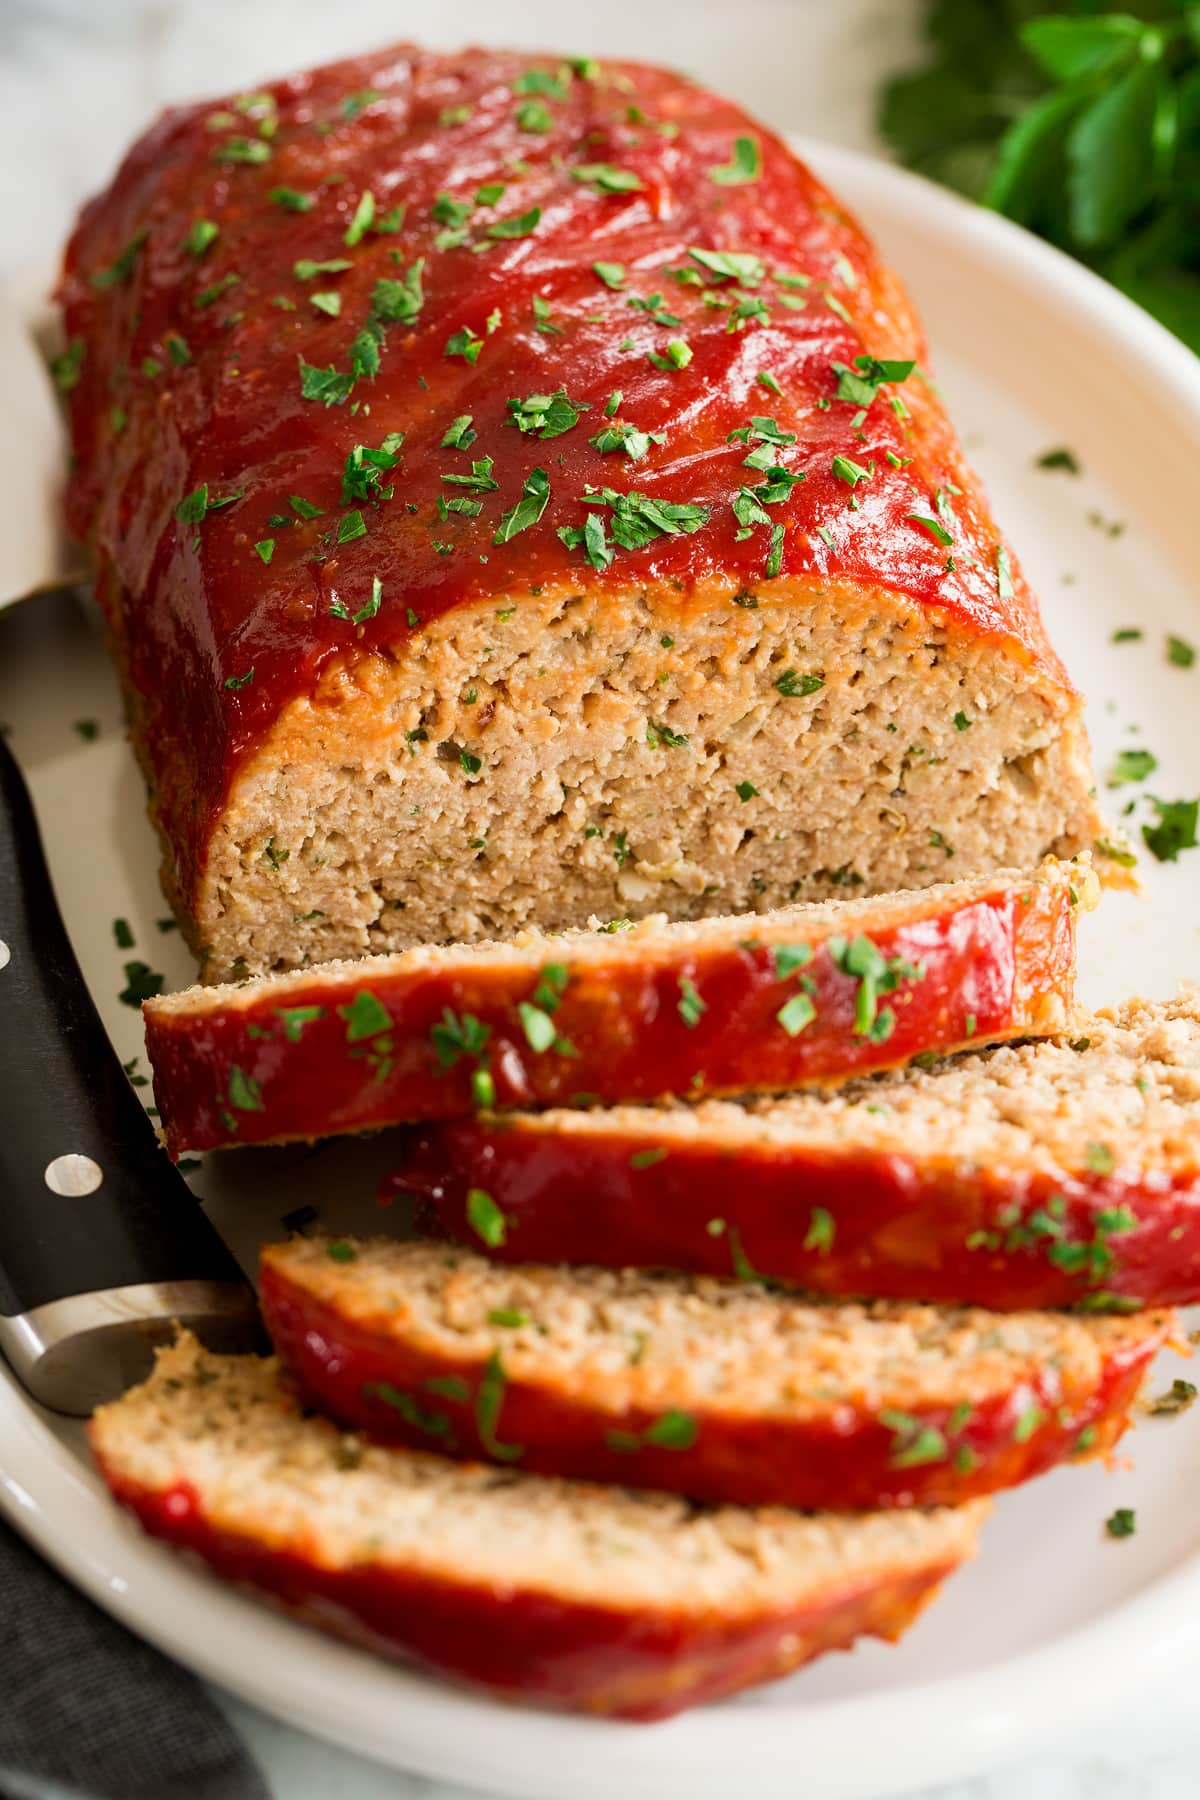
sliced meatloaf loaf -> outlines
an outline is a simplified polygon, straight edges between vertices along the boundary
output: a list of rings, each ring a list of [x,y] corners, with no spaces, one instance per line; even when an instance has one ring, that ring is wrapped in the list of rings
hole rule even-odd
[[[885,891],[1077,853],[1098,831],[1080,706],[923,367],[926,349],[904,293],[858,226],[780,140],[727,102],[661,69],[478,51],[444,56],[402,46],[165,115],[131,150],[112,185],[84,211],[67,253],[61,293],[72,357],[70,525],[90,544],[163,844],[166,884],[209,978],[609,916],[760,911],[858,886]]]
[[[1171,1328],[1170,1313],[1081,1319],[1060,1313],[995,1313],[880,1303],[870,1306],[796,1300],[727,1279],[522,1265],[508,1269],[450,1247],[391,1240],[299,1239],[263,1251],[260,1286],[264,1315],[277,1350],[315,1404],[345,1425],[384,1439],[560,1476],[666,1490],[709,1502],[847,1509],[958,1503],[1023,1481],[1074,1455],[1104,1452],[1119,1439],[1146,1369]],[[499,1217],[483,1206],[477,1221],[484,1232]]]
[[[163,1353],[148,1382],[96,1414],[91,1443],[105,1481],[145,1527],[323,1626],[512,1699],[637,1719],[658,1718],[781,1675],[864,1634],[897,1638],[953,1568],[971,1555],[986,1506],[857,1517],[799,1514],[782,1509],[697,1508],[677,1499],[571,1483],[372,1446],[302,1412],[270,1360],[212,1357],[188,1336]]]
[[[833,1095],[683,1106],[527,1114],[427,1128],[394,1185],[425,1196],[425,1223],[479,1245],[470,1223],[469,1194],[486,1189],[504,1223],[486,1244],[494,1256],[766,1275],[830,1295],[881,1295],[1008,1307],[1076,1305],[1099,1308],[1200,1301],[1200,989],[1163,1004],[1139,1000],[1079,1021],[1073,1038],[1005,1047],[851,1084]]]
[[[469,947],[428,947],[217,988],[198,988],[148,1001],[144,1014],[156,1097],[171,1151],[302,1138],[468,1113],[480,1104],[542,1105],[760,1091],[828,1082],[966,1044],[1063,1030],[1072,1018],[1075,913],[1096,885],[1087,867],[1049,863],[1037,878],[1008,875],[877,899],[807,904],[772,913],[676,925],[659,919]]]

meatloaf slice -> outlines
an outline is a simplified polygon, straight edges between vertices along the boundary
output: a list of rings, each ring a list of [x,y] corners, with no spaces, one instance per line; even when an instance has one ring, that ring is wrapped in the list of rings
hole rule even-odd
[[[1005,1047],[850,1084],[835,1094],[683,1106],[527,1114],[427,1128],[394,1185],[425,1196],[425,1224],[476,1244],[467,1201],[473,1189],[487,1190],[505,1223],[486,1246],[497,1257],[763,1274],[832,1296],[873,1295],[969,1302],[998,1308],[1078,1305],[1089,1309],[1200,1302],[1200,988],[1165,1003],[1137,1000],[1079,1021],[1075,1038]]]
[[[1096,882],[1087,867],[1049,863],[1036,878],[1011,874],[877,899],[807,904],[766,914],[676,925],[659,919],[471,947],[427,948],[153,999],[144,1010],[156,1096],[171,1152],[311,1137],[467,1113],[479,1104],[553,1105],[770,1090],[825,1083],[961,1045],[1063,1030],[1072,1016],[1076,908],[1091,901]]]
[[[603,917],[765,910],[857,886],[884,891],[1076,854],[1099,830],[1080,706],[925,371],[925,344],[902,288],[854,221],[779,139],[727,102],[661,69],[478,51],[447,55],[401,46],[165,115],[131,150],[112,185],[84,211],[67,253],[61,295],[73,355],[71,525],[90,544],[163,844],[165,881],[208,978]]]
[[[391,1240],[299,1239],[263,1250],[260,1298],[275,1348],[319,1409],[374,1437],[554,1475],[668,1490],[708,1502],[845,1510],[956,1503],[1020,1483],[1074,1455],[1104,1452],[1119,1439],[1146,1369],[1171,1328],[1169,1312],[1082,1320],[1063,1313],[995,1313],[880,1303],[871,1306],[802,1301],[726,1279],[525,1264],[507,1268],[451,1247]],[[500,1217],[486,1206],[476,1217],[485,1234]]]
[[[224,1575],[255,1587],[316,1624],[512,1699],[636,1719],[656,1719],[780,1675],[863,1634],[897,1638],[950,1572],[972,1554],[986,1505],[863,1517],[805,1516],[783,1509],[698,1508],[678,1499],[572,1483],[373,1446],[302,1410],[270,1360],[210,1356],[186,1335],[160,1355],[151,1379],[96,1415],[89,1430],[97,1463],[114,1494],[151,1533],[199,1554]]]

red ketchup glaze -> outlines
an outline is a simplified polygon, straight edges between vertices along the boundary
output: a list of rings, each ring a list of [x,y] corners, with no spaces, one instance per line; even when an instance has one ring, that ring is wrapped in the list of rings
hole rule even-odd
[[[421,1197],[421,1225],[501,1260],[591,1263],[611,1267],[664,1267],[720,1275],[754,1273],[828,1296],[895,1298],[980,1305],[997,1309],[1180,1305],[1200,1302],[1200,1170],[1044,1171],[956,1166],[933,1145],[899,1156],[859,1150],[819,1153],[779,1146],[656,1144],[652,1133],[563,1134],[466,1121],[422,1130],[407,1161],[385,1182],[381,1200],[403,1192]],[[468,1223],[465,1198],[473,1186],[487,1190],[507,1222],[503,1245],[483,1247]],[[814,1205],[829,1213],[832,1227],[813,1233]]]
[[[1038,881],[934,912],[917,902],[911,920],[870,934],[882,956],[926,971],[878,998],[879,1014],[890,1008],[895,1026],[881,1041],[856,1029],[857,978],[842,972],[821,940],[813,940],[813,959],[779,978],[772,948],[755,942],[752,922],[745,943],[671,953],[645,945],[636,956],[573,965],[560,996],[541,970],[463,967],[461,975],[428,970],[372,976],[370,961],[353,973],[288,980],[286,1009],[276,996],[145,1016],[156,1099],[171,1152],[319,1136],[472,1113],[479,1101],[472,1078],[485,1068],[498,1106],[536,1106],[764,1091],[831,1082],[902,1064],[918,1054],[943,1052],[1033,1032],[1053,995],[1069,1008],[1074,974],[1074,913],[1068,888]],[[476,1052],[439,1051],[437,1030],[447,1011],[485,1027],[487,1042]],[[548,999],[556,1037],[572,1050],[532,1048],[519,1005]],[[776,1017],[789,1001],[804,994],[813,1006],[813,1020],[791,1035]],[[704,1009],[688,1006],[688,982]],[[557,951],[551,942],[545,953],[553,971]]]
[[[348,1318],[265,1263],[259,1292],[268,1330],[281,1358],[319,1410],[378,1439],[463,1457],[504,1462],[536,1473],[670,1491],[704,1502],[857,1510],[959,1503],[1024,1482],[1080,1452],[1100,1454],[1119,1440],[1146,1368],[1169,1334],[1169,1315],[1137,1342],[1107,1356],[1095,1381],[1071,1387],[1052,1366],[1007,1392],[968,1406],[907,1407],[904,1429],[882,1421],[887,1402],[838,1405],[812,1416],[733,1414],[687,1405],[695,1441],[677,1448],[645,1444],[644,1435],[664,1411],[614,1410],[595,1391],[587,1399],[502,1373],[484,1359],[445,1359],[393,1335],[387,1315],[372,1324]],[[612,1444],[612,1432],[643,1441]]]
[[[915,1571],[881,1572],[876,1581],[846,1587],[811,1605],[733,1616],[686,1617],[649,1606],[637,1611],[577,1602],[542,1593],[439,1579],[371,1561],[334,1569],[290,1546],[279,1546],[224,1528],[209,1516],[198,1493],[183,1484],[163,1490],[146,1489],[100,1460],[100,1470],[117,1500],[133,1512],[146,1532],[198,1555],[227,1580],[246,1584],[327,1631],[511,1700],[635,1721],[655,1721],[787,1673],[827,1651],[847,1648],[862,1634],[898,1639],[956,1565],[950,1562]]]
[[[773,510],[783,582],[880,584],[974,633],[1005,639],[1051,682],[1070,692],[1020,570],[1003,562],[996,530],[935,397],[915,376],[866,409],[835,397],[835,362],[924,355],[893,281],[858,226],[780,141],[732,105],[667,72],[626,64],[559,76],[534,129],[522,124],[522,80],[557,60],[477,51],[446,57],[403,46],[274,82],[260,95],[171,110],[131,149],[111,187],[85,209],[68,250],[60,289],[68,340],[81,347],[70,403],[74,461],[69,497],[70,526],[95,549],[101,599],[123,641],[184,902],[204,869],[208,835],[235,772],[289,699],[313,693],[323,669],[373,650],[396,656],[446,609],[530,590],[659,588],[677,605],[766,583],[767,529],[740,539],[731,503],[742,484],[760,481],[729,434],[765,414],[797,438],[777,459],[801,480]],[[712,509],[704,528],[622,551],[599,573],[557,535],[587,518],[583,491],[606,485]],[[421,305],[377,332],[378,367],[335,405],[302,396],[298,361],[349,374],[353,341],[378,311],[379,281],[404,282],[421,258]],[[391,432],[405,433],[391,500],[342,499],[343,464],[358,444],[378,448]],[[507,401],[562,389],[587,410],[575,427],[547,441],[513,426]],[[621,419],[667,438],[637,462],[589,446],[617,389]],[[767,302],[729,327],[732,281],[702,268],[691,249],[757,257],[738,293]],[[437,499],[465,492],[442,481],[486,456],[493,463],[480,514],[438,516]],[[499,545],[496,530],[536,468],[549,475],[550,499],[538,521]],[[761,172],[738,186],[712,179],[744,136],[757,144]],[[204,483],[219,508],[193,523],[175,509]],[[452,418],[470,413],[476,438],[464,451],[441,443]],[[464,227],[433,216],[441,192],[471,209]],[[594,259],[625,265],[625,286],[612,292],[591,269]],[[335,541],[348,506],[364,511],[366,536]],[[954,552],[939,533],[939,496],[952,495]],[[874,473],[852,485],[833,471],[839,455]],[[445,347],[461,332],[482,346],[474,363]],[[638,185],[609,192],[597,166]],[[671,269],[700,271],[706,286],[678,284]],[[295,264],[349,263],[304,279]],[[666,352],[676,338],[692,352],[681,369]],[[334,292],[336,318],[310,301]],[[477,204],[479,191],[501,182],[503,195]],[[912,422],[887,402],[901,392]],[[254,547],[273,539],[269,565]]]

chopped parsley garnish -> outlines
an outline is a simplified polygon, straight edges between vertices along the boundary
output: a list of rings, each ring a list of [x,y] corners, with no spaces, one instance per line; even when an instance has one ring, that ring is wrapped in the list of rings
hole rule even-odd
[[[469,327],[464,326],[450,336],[444,347],[444,353],[447,357],[460,356],[469,364],[477,363],[483,344],[483,339]]]
[[[78,385],[85,355],[85,347],[83,339],[73,339],[66,349],[50,360],[50,371],[58,392],[66,396]]]
[[[893,992],[902,980],[917,981],[925,978],[925,964],[912,965],[901,957],[886,959],[869,937],[861,934],[849,940],[841,936],[830,937],[827,946],[830,957],[840,972],[858,980],[854,1033],[876,1042],[886,1041],[894,1027],[894,1014],[889,1007],[879,1011],[878,1002],[880,994]]]
[[[816,1017],[816,1008],[807,993],[796,993],[778,1011],[775,1016],[777,1021],[789,1037],[796,1038]]]
[[[603,193],[623,193],[642,190],[643,184],[634,171],[618,168],[611,164],[601,162],[576,165],[570,169],[571,178],[579,183],[588,185]]]
[[[597,514],[589,514],[583,527],[558,527],[558,535],[568,549],[582,547],[587,560],[594,569],[602,571],[612,563],[615,553],[608,542],[603,518]]]
[[[924,528],[940,545],[947,546],[951,545],[953,541],[952,535],[939,520],[931,516],[909,513],[906,517]]]
[[[316,204],[316,197],[287,186],[276,186],[269,190],[268,199],[274,204],[286,211],[297,213],[305,213],[312,210]]]
[[[476,1425],[481,1445],[488,1458],[503,1462],[517,1461],[523,1453],[522,1447],[501,1442],[496,1435],[506,1382],[500,1356],[495,1352],[490,1358],[478,1388],[476,1399]]]
[[[862,481],[870,479],[873,472],[872,468],[865,468],[846,455],[837,455],[832,460],[831,469],[834,476],[854,489]]]
[[[1035,460],[1036,467],[1047,470],[1060,470],[1077,476],[1081,471],[1081,466],[1075,454],[1067,447],[1058,447],[1040,454]]]
[[[315,291],[309,295],[310,304],[317,310],[333,318],[340,316],[341,306],[341,295],[335,291],[329,290]]]
[[[963,711],[959,710],[953,717],[953,723],[956,731],[962,732],[970,728],[973,722]]]
[[[243,497],[244,489],[218,498],[211,496],[206,482],[186,496],[175,508],[175,519],[184,524],[200,524],[208,513],[232,504]]]
[[[337,1008],[338,1015],[346,1021],[346,1042],[351,1043],[359,1042],[391,1029],[391,1019],[385,1007],[370,990],[362,989],[355,993],[350,1002]]]
[[[689,738],[684,734],[676,733],[667,726],[648,721],[646,729],[646,742],[650,747],[683,748],[689,746]]]
[[[809,1226],[802,1245],[803,1250],[815,1251],[819,1255],[828,1255],[833,1248],[836,1232],[835,1220],[830,1212],[823,1207],[817,1205],[812,1208]]]
[[[547,107],[540,100],[533,99],[525,101],[516,111],[516,122],[520,130],[538,134],[547,134],[553,128],[553,119]]]
[[[507,410],[510,421],[523,433],[532,433],[543,439],[561,435],[575,426],[584,411],[590,409],[588,403],[572,402],[564,389],[560,388],[551,394],[542,393],[532,395],[524,399],[510,398],[507,403]]]
[[[762,261],[755,253],[715,251],[695,246],[689,246],[688,255],[705,269],[719,278],[734,281],[745,287],[754,287],[764,279],[766,271]]]
[[[541,209],[535,206],[520,215],[498,221],[487,227],[485,235],[489,238],[499,240],[515,239],[531,235],[540,221]]]
[[[351,221],[344,234],[343,240],[348,247],[354,247],[359,243],[374,221],[376,214],[376,205],[373,193],[369,188],[361,194]]]
[[[709,168],[710,179],[718,185],[727,186],[743,185],[757,180],[760,176],[762,167],[760,146],[758,140],[749,136],[737,136],[734,141],[729,164]]]
[[[466,449],[476,440],[476,434],[471,428],[473,415],[468,414],[456,417],[448,427],[441,441],[441,447],[448,447]]]
[[[825,679],[824,674],[808,673],[802,674],[794,669],[787,669],[774,683],[776,689],[784,697],[789,698],[806,696],[816,692],[824,686]]]
[[[1166,641],[1167,660],[1171,665],[1182,668],[1191,668],[1196,661],[1196,650],[1189,642],[1173,635],[1168,635]]]
[[[301,1041],[305,1027],[325,1016],[325,1010],[323,1006],[313,1004],[293,1007],[276,1008],[276,1014],[282,1022],[285,1039],[289,1042]]]
[[[504,1213],[489,1193],[479,1188],[470,1188],[467,1195],[467,1219],[471,1228],[488,1248],[498,1248],[505,1244],[507,1232],[507,1223]]]
[[[449,1008],[444,1008],[442,1019],[431,1028],[429,1034],[432,1045],[442,1069],[450,1069],[463,1057],[479,1058],[484,1054],[492,1030],[472,1014],[466,1013],[459,1017]]]
[[[1143,749],[1128,749],[1118,752],[1107,786],[1113,788],[1147,779],[1158,768],[1157,760],[1153,753]]]
[[[388,433],[378,448],[360,444],[353,447],[346,457],[342,479],[341,504],[345,506],[354,499],[378,503],[393,496],[392,486],[383,487],[383,476],[399,462],[403,435],[399,432]]]
[[[1174,1416],[1188,1409],[1197,1398],[1197,1386],[1189,1381],[1175,1377],[1169,1389],[1148,1403],[1147,1410],[1153,1416]]]
[[[878,1415],[880,1423],[893,1433],[889,1466],[895,1469],[918,1467],[946,1460],[949,1454],[946,1437],[940,1429],[931,1425],[925,1425],[914,1415],[894,1409],[882,1409]]]
[[[647,353],[648,359],[655,367],[665,371],[680,370],[687,367],[693,359],[693,351],[685,339],[676,337],[668,340],[665,355],[654,350]]]
[[[759,797],[760,791],[748,780],[744,780],[736,784],[735,789],[739,799],[744,803],[755,797]]]
[[[440,479],[445,483],[483,492],[496,491],[499,485],[492,475],[493,459],[488,456],[472,462],[470,474],[452,473],[442,475]]]
[[[271,145],[265,139],[236,136],[214,147],[211,154],[214,161],[227,165],[260,165],[270,160],[272,153]]]
[[[675,503],[664,501],[637,492],[621,493],[606,487],[598,494],[585,496],[585,504],[592,506],[604,505],[612,510],[611,530],[616,543],[627,550],[640,549],[658,537],[693,533],[707,524],[712,512],[709,507],[687,502]],[[563,539],[572,547],[583,540],[583,535],[571,527],[572,535]]]
[[[1117,1508],[1106,1521],[1106,1533],[1114,1539],[1122,1539],[1134,1535],[1136,1530],[1136,1511],[1131,1508]]]
[[[194,221],[184,238],[182,248],[189,254],[198,259],[203,256],[219,236],[219,226],[213,221],[202,218]]]
[[[887,384],[904,382],[913,371],[916,363],[912,360],[880,360],[865,354],[854,358],[853,368],[835,360],[831,366],[838,379],[834,397],[857,407],[868,407],[873,404],[881,387]]]
[[[623,286],[626,274],[625,265],[618,263],[600,261],[592,264],[593,271],[597,276],[609,289],[618,290]]]
[[[605,1441],[608,1448],[616,1454],[634,1454],[646,1447],[652,1447],[683,1451],[693,1448],[699,1434],[699,1425],[692,1415],[677,1409],[673,1409],[661,1414],[642,1434],[620,1430],[611,1430],[606,1435]]]
[[[130,278],[149,235],[149,228],[142,228],[129,241],[110,266],[91,275],[91,285],[98,289],[105,289],[126,283]]]
[[[678,977],[679,999],[677,1003],[677,1011],[685,1027],[692,1029],[699,1024],[701,1018],[707,1007],[692,981],[686,977]]]
[[[186,366],[191,360],[191,352],[186,340],[177,333],[172,332],[167,334],[164,340],[169,358],[172,364],[177,367]]]
[[[335,541],[339,546],[367,535],[367,528],[361,510],[353,509],[345,514],[338,524]]]
[[[218,280],[200,291],[195,298],[195,305],[200,309],[204,309],[212,304],[233,286],[238,284],[241,279],[240,274],[230,271]]]
[[[383,95],[377,90],[369,88],[344,96],[340,104],[339,111],[342,118],[347,121],[352,120],[368,106],[382,99]]]
[[[503,515],[492,540],[494,544],[502,544],[539,521],[549,500],[550,488],[548,475],[542,468],[534,468],[522,484],[521,499]]]
[[[647,455],[652,442],[662,444],[665,440],[665,433],[648,433],[636,428],[626,421],[615,419],[587,441],[602,455],[622,450],[633,461]]]
[[[227,1097],[229,1105],[237,1111],[263,1111],[264,1107],[260,1085],[254,1078],[246,1073],[238,1065],[231,1066],[228,1080]]]
[[[1142,836],[1147,846],[1159,862],[1176,862],[1180,852],[1197,846],[1197,824],[1200,813],[1200,800],[1163,801],[1153,795],[1148,797],[1158,816],[1157,824],[1142,827]]]
[[[347,259],[334,258],[319,261],[308,259],[299,259],[293,265],[293,273],[299,281],[309,281],[320,275],[330,275],[340,273],[353,268],[353,263]]]
[[[382,584],[379,576],[373,576],[371,598],[358,610],[351,614],[340,598],[334,600],[328,609],[331,615],[357,625],[364,623],[378,614],[382,596]]]
[[[345,403],[354,387],[355,375],[341,373],[331,365],[323,369],[309,364],[300,354],[298,360],[300,375],[301,394],[304,399],[318,401],[327,406]]]
[[[255,670],[252,665],[247,671],[240,675],[232,675],[226,678],[223,685],[226,690],[238,691],[245,688],[253,682]]]
[[[532,68],[521,73],[513,83],[512,92],[517,96],[541,94],[560,100],[567,98],[567,90],[563,80],[570,72],[564,68],[562,73]]]

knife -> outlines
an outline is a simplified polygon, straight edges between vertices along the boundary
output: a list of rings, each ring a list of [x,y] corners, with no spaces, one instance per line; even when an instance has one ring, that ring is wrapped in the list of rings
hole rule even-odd
[[[253,1288],[178,1171],[170,1163],[108,1037],[83,978],[59,912],[26,784],[9,749],[0,737],[0,1349],[31,1397],[55,1411],[81,1415],[122,1392],[148,1370],[154,1346],[169,1339],[178,1320],[214,1349],[262,1348],[262,1330]]]

